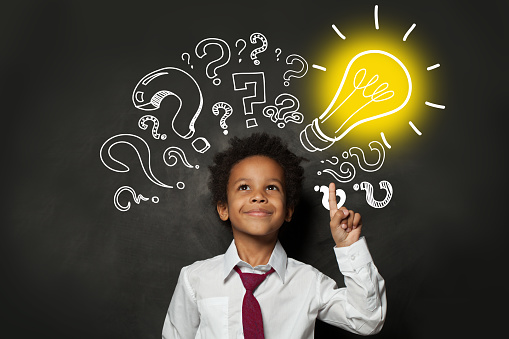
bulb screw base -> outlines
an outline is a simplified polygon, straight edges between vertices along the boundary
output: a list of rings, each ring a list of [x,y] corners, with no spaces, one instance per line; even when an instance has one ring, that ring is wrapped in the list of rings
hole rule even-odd
[[[300,140],[303,147],[309,152],[322,151],[328,148],[334,144],[335,140],[328,137],[321,131],[318,125],[318,119],[314,119],[312,123],[308,124],[300,134]]]

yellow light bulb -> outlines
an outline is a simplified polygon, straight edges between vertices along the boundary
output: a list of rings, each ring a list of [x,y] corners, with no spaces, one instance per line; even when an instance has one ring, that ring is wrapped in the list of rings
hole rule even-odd
[[[309,152],[322,151],[328,148],[341,139],[354,128],[363,123],[395,113],[403,108],[408,102],[411,96],[412,90],[411,78],[407,69],[400,60],[391,54],[380,50],[369,50],[358,54],[349,62],[335,96],[325,111],[304,128],[300,135],[301,143]]]

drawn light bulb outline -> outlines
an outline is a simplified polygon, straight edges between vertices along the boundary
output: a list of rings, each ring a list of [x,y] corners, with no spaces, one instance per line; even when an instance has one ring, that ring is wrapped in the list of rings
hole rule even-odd
[[[330,147],[337,141],[341,139],[354,128],[360,124],[392,114],[397,112],[407,105],[412,93],[412,83],[410,75],[404,64],[395,56],[387,52],[380,50],[368,50],[358,54],[352,58],[347,66],[335,95],[326,110],[317,118],[316,118],[301,131],[300,136],[301,143],[304,148],[311,152],[322,151]],[[375,113],[363,118],[361,114],[353,117],[372,102],[376,103],[392,99],[394,96],[394,91],[388,89],[391,85],[385,82],[375,88],[377,82],[380,77],[376,74],[363,86],[364,80],[368,71],[362,66],[362,60],[368,56],[370,57],[375,55],[380,55],[381,64],[387,62],[396,62],[402,71],[409,88],[402,88],[406,93],[402,102],[393,102],[395,107],[386,111],[378,112],[375,107]],[[349,112],[341,117],[339,126],[333,119],[329,120],[338,110],[341,106],[349,100],[354,100],[350,97],[358,90],[362,90],[362,97],[371,99],[364,104],[353,113]],[[347,79],[352,77],[350,72],[355,73],[353,82],[346,83]],[[370,75],[377,72],[384,67],[382,66],[378,70],[369,70]],[[369,94],[365,93],[367,88],[374,89],[373,93]],[[353,91],[350,91],[350,85],[353,85]],[[330,131],[324,133],[325,129]],[[397,91],[402,89],[394,88]],[[352,122],[348,121],[352,118]]]

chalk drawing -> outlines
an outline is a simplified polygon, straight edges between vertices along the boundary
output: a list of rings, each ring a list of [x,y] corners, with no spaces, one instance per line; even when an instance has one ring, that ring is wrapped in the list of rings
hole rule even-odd
[[[168,96],[176,98],[179,102],[179,106],[172,119],[172,129],[180,138],[187,139],[193,137],[195,130],[195,123],[201,112],[203,105],[203,97],[201,89],[195,79],[188,73],[178,68],[170,67],[165,67],[152,72],[143,77],[136,85],[132,95],[132,100],[135,107],[141,110],[148,111],[158,110],[163,100]],[[176,119],[190,120],[187,126],[187,130],[183,131],[176,130]],[[186,96],[191,95],[195,99],[183,101],[181,98],[185,92]]]
[[[212,60],[207,64],[205,73],[208,78],[212,80],[214,85],[220,85],[222,80],[218,77],[217,70],[222,67],[226,65],[230,60],[231,54],[229,45],[225,41],[221,39],[215,38],[208,38],[202,40],[196,45],[195,50],[196,55],[201,59],[207,55],[207,57],[211,48],[220,51],[220,55]]]
[[[322,195],[322,201],[321,199],[322,206],[328,210],[330,210],[329,199],[329,187],[327,186],[318,186],[318,185],[314,187],[315,192],[320,192],[324,195]],[[338,209],[343,206],[346,201],[346,193],[341,189],[336,189],[336,196],[339,197],[339,202],[337,203],[337,207]]]
[[[392,198],[393,194],[393,189],[390,183],[387,180],[383,180],[379,182],[380,189],[386,190],[386,195],[384,199],[380,201],[376,200],[373,195],[373,186],[368,182],[362,182],[353,186],[354,190],[357,191],[360,189],[366,191],[366,201],[371,207],[380,209],[388,205]]]

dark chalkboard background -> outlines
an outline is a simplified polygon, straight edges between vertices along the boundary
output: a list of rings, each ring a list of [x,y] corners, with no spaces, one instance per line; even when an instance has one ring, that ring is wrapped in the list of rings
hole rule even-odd
[[[506,292],[505,234],[507,202],[506,148],[507,78],[507,5],[500,1],[467,2],[463,1],[334,1],[185,2],[83,1],[20,1],[3,6],[0,16],[0,78],[3,107],[3,192],[4,220],[0,226],[2,331],[12,338],[159,338],[164,318],[181,266],[225,252],[232,236],[219,225],[207,191],[207,167],[216,151],[225,148],[227,140],[210,108],[220,99],[242,108],[242,94],[232,91],[231,72],[239,70],[235,40],[263,31],[272,47],[304,56],[310,64],[317,37],[331,33],[330,24],[351,20],[355,15],[370,22],[375,4],[380,7],[380,19],[399,18],[402,34],[414,21],[418,25],[411,38],[430,44],[441,67],[437,72],[444,81],[431,101],[446,105],[445,111],[426,110],[434,119],[419,138],[409,129],[411,145],[388,154],[382,170],[368,176],[359,172],[358,180],[389,180],[394,188],[393,199],[385,209],[372,209],[350,185],[343,186],[348,196],[347,205],[363,214],[365,235],[376,263],[387,284],[388,317],[379,338],[446,338],[477,334],[492,337],[501,330]],[[333,244],[328,228],[328,217],[313,186],[327,184],[330,178],[316,176],[322,161],[335,153],[311,154],[302,149],[297,137],[304,125],[290,125],[281,130],[256,110],[259,126],[247,131],[241,111],[228,118],[230,135],[244,136],[256,130],[282,135],[296,153],[308,157],[303,199],[294,219],[281,238],[290,255],[313,265],[343,284],[331,248]],[[131,96],[135,85],[147,73],[168,65],[185,69],[195,77],[204,93],[204,109],[197,121],[195,137],[205,136],[213,147],[203,155],[192,150],[191,141],[178,138],[169,127],[171,116],[162,112],[175,106],[170,100],[154,113],[161,121],[160,131],[169,135],[167,141],[155,140],[136,123],[144,113],[133,106]],[[153,173],[164,183],[186,182],[185,189],[164,189],[147,180],[132,149],[120,144],[115,154],[132,169],[127,173],[116,173],[105,168],[98,155],[102,144],[113,135],[129,132],[143,137],[153,148],[154,160],[167,146],[180,146],[199,171],[181,166],[168,167],[156,160]],[[219,71],[224,83],[217,88],[203,75],[206,62],[193,55],[196,44],[208,36],[224,39],[232,46],[232,64]],[[159,204],[149,201],[136,205],[125,192],[122,202],[131,201],[131,210],[122,213],[113,206],[114,191],[127,184],[146,197],[159,196]],[[267,79],[267,102],[287,89],[280,82],[283,68],[267,58],[263,60]],[[319,113],[310,111],[311,103],[303,99],[316,70],[310,69],[306,76],[293,82],[290,92],[300,98],[306,125]],[[356,336],[322,323],[316,323],[316,338]],[[183,51],[191,54],[194,71],[181,59]],[[248,64],[242,71],[256,71],[257,67]]]

